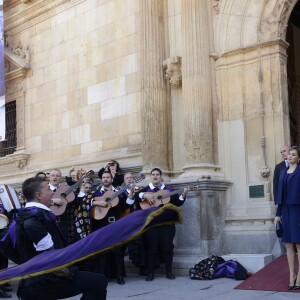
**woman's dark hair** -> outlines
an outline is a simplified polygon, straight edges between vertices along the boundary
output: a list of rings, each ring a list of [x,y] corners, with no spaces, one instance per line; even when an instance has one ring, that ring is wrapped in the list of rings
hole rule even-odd
[[[116,160],[111,160],[112,163],[116,164],[116,172],[118,173],[122,171],[119,164]]]
[[[35,195],[36,193],[41,191],[42,187],[42,185],[41,187],[42,182],[46,181],[46,178],[38,177],[33,177],[27,179],[23,182],[22,187],[23,194],[27,202],[33,201],[35,199]]]
[[[153,171],[158,171],[161,176],[162,174],[162,173],[161,169],[157,168],[153,168],[150,173],[151,175]]]
[[[44,172],[38,172],[35,176],[35,178],[47,178],[47,174]]]

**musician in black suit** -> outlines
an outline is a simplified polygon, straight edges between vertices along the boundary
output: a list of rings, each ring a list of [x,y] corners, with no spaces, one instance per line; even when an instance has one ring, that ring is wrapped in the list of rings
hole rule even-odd
[[[154,269],[159,262],[160,253],[164,261],[166,273],[166,278],[171,279],[171,280],[176,278],[172,271],[173,253],[173,247],[174,249],[173,241],[176,231],[175,225],[164,225],[160,226],[154,227],[146,231],[144,235],[145,246],[146,250],[146,262],[147,270],[148,274],[145,281],[152,281],[154,278]],[[173,188],[164,184],[162,177],[162,171],[158,168],[153,168],[150,174],[151,178],[151,183],[140,192],[139,195],[141,201],[146,201],[150,204],[154,204],[155,200],[155,196],[152,194],[161,190],[165,190],[169,192],[173,192]],[[176,194],[171,197],[170,203],[180,207],[185,201],[186,197],[190,187],[186,187],[181,195]]]
[[[288,155],[289,147],[285,145],[283,147],[282,145],[280,152],[282,156],[283,161],[276,165],[274,170],[273,181],[273,196],[274,202],[276,205],[277,201],[278,187],[279,182],[280,172],[288,167],[287,157]]]
[[[131,192],[128,196],[123,193],[118,196],[119,200],[118,204],[112,207],[110,203],[108,203],[104,200],[94,198],[99,197],[105,197],[106,192],[117,192],[117,189],[112,185],[113,179],[112,174],[108,171],[104,171],[101,178],[102,182],[102,186],[100,190],[95,193],[91,203],[94,210],[97,210],[96,206],[107,208],[110,207],[107,213],[103,218],[98,220],[92,218],[92,231],[94,231],[110,224],[120,219],[121,211],[125,209],[125,206],[133,205],[134,200]],[[99,272],[105,274],[109,278],[113,277],[111,271],[115,269],[117,277],[117,283],[124,286],[125,282],[123,276],[124,257],[123,255],[122,248],[118,247],[113,249],[110,253],[96,256],[96,264]]]
[[[23,183],[22,187],[23,193],[27,201],[25,209],[19,212],[16,221],[17,222],[16,231],[17,245],[22,264],[39,254],[49,250],[63,248],[65,244],[60,231],[57,226],[54,216],[50,209],[52,202],[53,192],[45,181],[40,178],[29,178]],[[83,272],[72,266],[67,268],[62,268],[58,271],[29,278],[19,281],[18,297],[23,300],[48,300],[68,298],[83,293],[82,299],[91,300],[106,300],[106,294],[107,280],[103,275],[90,272]]]

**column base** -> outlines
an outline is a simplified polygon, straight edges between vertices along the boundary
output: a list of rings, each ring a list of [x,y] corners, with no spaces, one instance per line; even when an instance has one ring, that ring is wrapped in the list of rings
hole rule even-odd
[[[188,164],[183,167],[184,173],[178,178],[186,179],[184,178],[195,179],[225,179],[225,178],[224,174],[220,172],[221,168],[220,166],[212,164],[206,163],[201,163],[197,164]]]

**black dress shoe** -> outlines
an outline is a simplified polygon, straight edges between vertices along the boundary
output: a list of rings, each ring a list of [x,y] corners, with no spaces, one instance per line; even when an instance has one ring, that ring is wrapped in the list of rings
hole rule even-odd
[[[0,298],[12,298],[12,295],[11,295],[7,293],[5,293],[7,292],[1,289],[0,292]]]
[[[153,281],[154,279],[154,275],[155,274],[151,273],[147,275],[146,280],[147,281]]]
[[[124,285],[125,283],[124,278],[122,277],[118,277],[117,282],[119,285]]]
[[[12,285],[8,282],[2,285],[3,286],[8,288],[12,288]]]
[[[4,291],[12,291],[12,286],[9,284],[2,284],[4,285],[0,285],[0,289]]]
[[[176,279],[175,278],[175,275],[171,272],[169,272],[166,274],[166,278],[172,280]]]

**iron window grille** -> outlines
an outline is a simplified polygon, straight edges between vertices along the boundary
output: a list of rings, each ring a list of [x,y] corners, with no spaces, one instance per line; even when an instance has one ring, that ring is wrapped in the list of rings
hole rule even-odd
[[[5,104],[6,127],[6,138],[4,141],[0,142],[0,157],[4,157],[15,152],[17,144],[16,127],[16,101],[12,101],[10,102]]]

